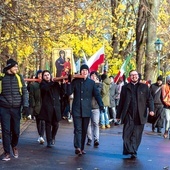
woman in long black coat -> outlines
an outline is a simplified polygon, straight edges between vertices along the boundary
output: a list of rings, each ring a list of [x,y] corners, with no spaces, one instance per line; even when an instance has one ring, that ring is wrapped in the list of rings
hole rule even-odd
[[[54,82],[52,81],[52,77],[49,71],[48,70],[44,70],[42,73],[42,82],[40,83],[40,87],[42,100],[42,104],[40,113],[39,117],[40,119],[45,120],[45,126],[47,143],[47,147],[50,147],[55,144],[55,137],[59,126],[59,122],[61,119],[61,106],[60,102],[61,96],[61,88],[58,82]]]

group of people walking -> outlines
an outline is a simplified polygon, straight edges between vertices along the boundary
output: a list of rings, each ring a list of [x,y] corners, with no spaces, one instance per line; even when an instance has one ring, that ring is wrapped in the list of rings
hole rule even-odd
[[[55,138],[59,127],[59,123],[62,118],[62,102],[63,94],[69,96],[73,95],[72,104],[68,111],[72,114],[74,129],[74,142],[75,154],[80,155],[87,153],[84,151],[86,139],[88,145],[91,145],[92,140],[94,140],[94,146],[99,146],[99,125],[101,125],[101,129],[110,128],[109,118],[110,120],[111,116],[116,126],[120,120],[123,125],[123,154],[130,154],[132,158],[136,158],[138,148],[141,142],[144,126],[148,119],[148,114],[154,117],[158,117],[151,127],[153,131],[156,127],[159,132],[163,126],[163,116],[157,116],[165,110],[166,120],[166,126],[164,135],[165,139],[170,125],[169,105],[165,102],[170,95],[166,94],[169,89],[170,78],[167,78],[167,82],[168,86],[162,86],[162,88],[157,88],[159,85],[160,77],[158,78],[158,82],[150,87],[145,84],[140,82],[139,75],[135,69],[129,72],[130,82],[120,87],[114,83],[112,76],[108,77],[104,74],[100,77],[96,71],[90,72],[87,65],[83,64],[80,69],[80,76],[73,78],[73,79],[69,76],[67,80],[58,81],[58,79],[52,78],[51,73],[47,70],[41,71],[40,69],[36,74],[35,81],[33,82],[27,88],[22,76],[18,72],[18,64],[14,59],[9,59],[1,77],[0,82],[0,112],[4,153],[2,160],[6,161],[10,160],[10,145],[12,148],[12,152],[15,158],[18,158],[19,153],[17,147],[20,130],[21,108],[27,113],[31,110],[36,120],[37,129],[39,136],[37,141],[41,144],[45,143],[44,133],[46,137],[47,147],[50,148],[55,144]],[[162,96],[159,101],[155,96],[159,97],[158,94]],[[108,113],[110,109],[111,114]]]

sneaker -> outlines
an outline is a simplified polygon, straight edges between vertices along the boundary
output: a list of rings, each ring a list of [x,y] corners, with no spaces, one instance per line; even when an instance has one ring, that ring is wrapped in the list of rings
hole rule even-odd
[[[69,119],[68,117],[68,122],[70,123],[74,122],[73,121],[71,116]]]
[[[43,137],[40,137],[39,139],[39,143],[42,144],[44,144],[45,140],[44,141]]]
[[[164,135],[163,136],[164,138],[168,138],[168,131],[165,131]]]
[[[48,142],[47,144],[47,148],[52,148],[52,146],[51,142]]]
[[[4,153],[4,155],[2,159],[4,161],[9,161],[10,159],[10,154],[6,153]]]
[[[98,147],[97,146],[99,145],[99,141],[97,140],[94,141],[94,146]]]
[[[106,128],[105,125],[102,125],[101,128],[104,129]]]
[[[120,124],[117,122],[115,122],[114,125],[117,126]]]
[[[37,141],[40,143],[40,141],[41,137],[39,137]]]
[[[55,139],[52,139],[51,145],[55,145]]]
[[[87,144],[87,145],[91,146],[91,144],[92,140],[88,139]]]
[[[14,158],[18,158],[18,149],[15,147],[12,148]]]
[[[33,119],[32,118],[32,116],[30,115],[26,118],[29,120]]]
[[[111,127],[109,123],[107,126],[106,124],[106,128],[110,128]]]

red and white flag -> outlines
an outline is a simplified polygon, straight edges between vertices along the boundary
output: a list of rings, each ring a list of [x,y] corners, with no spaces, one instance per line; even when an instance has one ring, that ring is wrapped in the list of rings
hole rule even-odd
[[[105,59],[104,52],[104,46],[102,46],[92,57],[91,55],[91,59],[90,57],[88,61],[87,60],[87,64],[89,67],[90,71],[97,71],[98,70],[98,66],[104,62],[104,57]]]

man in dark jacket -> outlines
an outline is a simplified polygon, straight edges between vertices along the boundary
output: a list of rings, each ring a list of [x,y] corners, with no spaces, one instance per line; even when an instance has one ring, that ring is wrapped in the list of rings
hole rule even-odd
[[[157,133],[161,133],[161,129],[163,128],[164,118],[164,110],[163,106],[164,107],[162,99],[162,86],[163,78],[160,74],[160,76],[158,76],[157,81],[156,83],[152,84],[150,88],[152,96],[153,96],[154,102],[154,111],[155,115],[153,116],[149,116],[148,119],[149,123],[152,123],[152,129],[153,133],[156,127],[157,129]]]
[[[144,126],[147,121],[147,116],[148,118],[147,111],[147,107],[149,111],[149,114],[153,116],[154,114],[153,109],[154,111],[154,104],[153,99],[151,95],[149,87],[145,84],[139,82],[139,76],[137,72],[138,71],[133,70],[129,72],[130,79],[130,83],[127,84],[123,86],[121,91],[119,104],[117,112],[117,119],[121,119],[122,124],[124,124],[123,131],[123,154],[126,155],[131,154],[131,158],[136,158],[138,148],[141,142]]]
[[[96,86],[94,81],[89,78],[88,77],[89,70],[88,66],[84,64],[84,65],[81,66],[80,71],[82,78],[76,78],[70,83],[72,84],[68,84],[68,95],[70,95],[73,93],[74,98],[73,99],[72,109],[72,113],[74,125],[74,140],[75,154],[81,155],[86,153],[84,150],[85,141],[89,122],[92,112],[92,97],[94,96],[99,106],[100,110],[104,111],[104,108],[100,93]]]
[[[28,93],[24,80],[21,75],[17,74],[18,70],[18,63],[12,59],[8,59],[10,60],[7,60],[7,65],[4,69],[4,74],[1,78],[0,82],[1,84],[0,103],[1,124],[2,128],[2,134],[3,142],[4,154],[2,160],[7,161],[11,160],[10,159],[10,144],[12,148],[13,156],[18,159],[18,151],[17,146],[19,138],[20,132],[20,127],[21,111],[21,107],[22,105],[27,113],[28,109]]]

